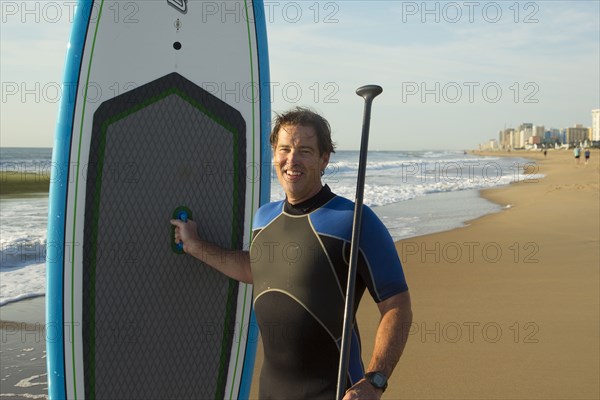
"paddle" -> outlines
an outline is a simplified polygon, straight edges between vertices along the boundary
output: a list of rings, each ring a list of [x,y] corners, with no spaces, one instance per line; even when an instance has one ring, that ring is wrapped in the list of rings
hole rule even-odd
[[[359,163],[352,236],[348,277],[345,301],[344,321],[340,354],[336,399],[341,400],[344,395],[346,386],[353,325],[353,310],[359,246],[360,232],[362,215],[365,178],[372,102],[375,97],[382,93],[382,87],[375,85],[366,85],[357,89],[356,93],[364,99],[364,108],[361,143],[359,158]]]

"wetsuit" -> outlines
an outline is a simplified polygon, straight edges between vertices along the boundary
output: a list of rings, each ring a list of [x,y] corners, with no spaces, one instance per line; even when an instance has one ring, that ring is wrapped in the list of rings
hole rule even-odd
[[[354,203],[344,198],[334,195],[326,185],[317,196],[301,204],[293,206],[286,201],[270,203],[260,208],[255,216],[250,253],[254,286],[254,305],[264,347],[264,361],[261,373],[259,395],[260,399],[335,399],[340,344],[342,334],[345,294],[350,248]],[[369,208],[365,206],[363,214],[359,263],[356,285],[355,311],[366,287],[376,303],[408,290],[398,255],[392,239],[383,224]],[[353,333],[348,382],[349,387],[364,377],[364,369],[360,356],[360,339],[356,326]]]

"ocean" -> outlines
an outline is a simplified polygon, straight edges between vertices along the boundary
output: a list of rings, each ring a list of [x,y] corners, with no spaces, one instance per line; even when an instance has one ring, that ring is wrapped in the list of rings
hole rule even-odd
[[[486,214],[500,211],[501,207],[479,197],[479,189],[501,186],[524,179],[534,179],[540,176],[522,174],[525,167],[536,168],[524,158],[481,157],[459,151],[370,151],[369,155],[364,200],[377,213],[396,240],[442,231],[464,226],[465,222]],[[19,300],[43,295],[45,291],[46,230],[48,207],[47,181],[52,167],[52,148],[0,148],[1,183],[3,187],[0,193],[0,306]],[[339,151],[333,154],[322,181],[329,185],[334,193],[354,200],[358,167],[358,151]],[[273,172],[271,200],[283,199],[283,193]]]

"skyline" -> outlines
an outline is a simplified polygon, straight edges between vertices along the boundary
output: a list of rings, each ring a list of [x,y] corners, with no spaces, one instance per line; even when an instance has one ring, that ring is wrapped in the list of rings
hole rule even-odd
[[[343,1],[265,1],[271,77],[272,111],[280,112],[297,105],[308,106],[322,113],[331,123],[334,140],[341,151],[359,148],[363,102],[354,92],[359,86],[372,83],[382,85],[385,91],[373,104],[370,150],[471,149],[487,139],[496,137],[499,127],[514,127],[526,121],[559,128],[581,124],[591,127],[591,110],[600,107],[600,1],[477,2]],[[75,1],[15,2],[2,0],[1,63],[2,100],[0,146],[5,147],[52,146],[66,50]],[[132,22],[141,14],[133,1],[110,1],[112,17]],[[204,18],[236,18],[235,12],[222,8],[222,2],[208,2]]]

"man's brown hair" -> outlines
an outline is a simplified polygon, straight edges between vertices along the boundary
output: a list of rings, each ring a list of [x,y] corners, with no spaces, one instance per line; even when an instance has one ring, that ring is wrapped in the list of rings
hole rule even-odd
[[[274,125],[270,137],[270,142],[273,149],[277,146],[279,130],[285,125],[312,127],[315,131],[317,135],[319,150],[320,154],[329,153],[335,153],[335,145],[332,141],[331,136],[331,129],[327,120],[315,112],[307,108],[297,107],[282,114],[276,114],[274,121]]]

